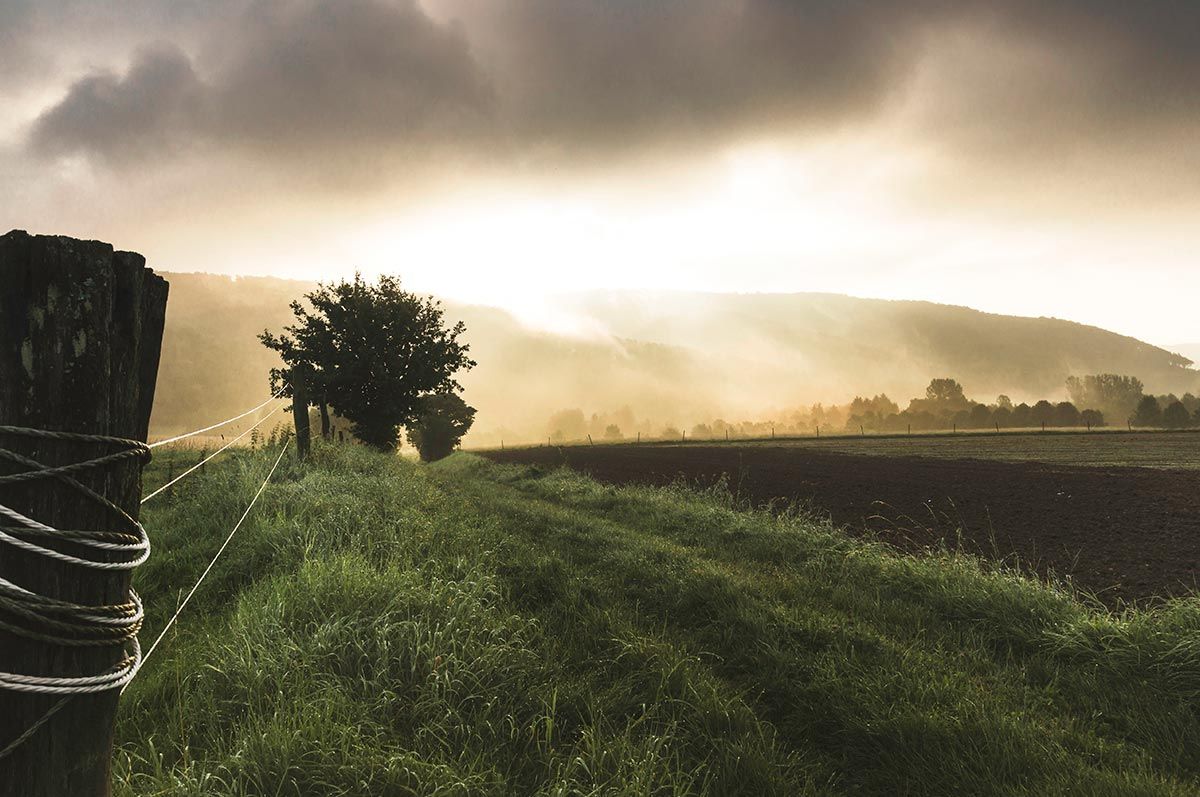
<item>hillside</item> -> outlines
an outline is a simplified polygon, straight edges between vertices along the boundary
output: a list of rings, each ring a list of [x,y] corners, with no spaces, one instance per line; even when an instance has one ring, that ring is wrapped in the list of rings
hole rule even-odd
[[[1200,361],[1200,343],[1186,343],[1184,344],[1174,344],[1163,347],[1170,351],[1175,352],[1185,357],[1194,361]]]
[[[648,795],[989,794],[1184,795],[1200,790],[1199,605],[1194,599],[1114,616],[1035,582],[958,557],[907,557],[848,537],[813,519],[740,511],[720,491],[606,487],[569,472],[494,466],[464,453],[429,468],[350,446],[319,446],[308,467],[285,464],[176,627],[122,698],[114,770],[119,795],[271,794],[276,795],[581,794]],[[157,552],[134,576],[149,611],[144,637],[153,639],[249,500],[275,457],[262,451],[209,465],[143,514]],[[165,477],[162,459],[146,475],[148,487]]]
[[[889,302],[828,295],[590,294],[563,297],[561,308],[609,334],[575,337],[530,328],[502,309],[448,303],[448,315],[465,321],[477,368],[463,378],[467,400],[480,410],[468,446],[543,440],[551,413],[577,407],[588,415],[626,409],[623,433],[658,434],[668,424],[683,426],[711,418],[760,419],[773,411],[818,402],[844,402],[854,395],[886,392],[900,401],[921,393],[932,376],[951,375],[961,380],[970,396],[989,400],[1002,391],[1017,400],[1064,396],[1064,379],[1071,374],[1114,372],[1138,375],[1152,392],[1200,391],[1200,375],[1185,358],[1134,339],[1066,321],[991,315],[964,308],[916,302]],[[290,321],[289,302],[311,288],[311,284],[270,278],[231,278],[212,275],[167,274],[172,285],[152,429],[155,434],[177,431],[238,412],[259,402],[266,388],[265,372],[276,362],[254,337],[266,327],[277,329]]]
[[[747,352],[763,352],[752,366],[780,385],[817,387],[827,397],[885,390],[899,400],[921,394],[932,375],[952,375],[964,384],[968,394],[987,401],[1004,392],[1019,400],[1063,396],[1066,375],[1108,372],[1136,375],[1154,392],[1186,392],[1200,387],[1200,375],[1189,358],[1107,330],[1059,319],[1007,316],[930,302],[865,299],[833,294],[740,294],[595,292],[568,297],[568,306],[616,335],[689,347],[720,357],[745,359]],[[869,377],[873,385],[860,384]]]

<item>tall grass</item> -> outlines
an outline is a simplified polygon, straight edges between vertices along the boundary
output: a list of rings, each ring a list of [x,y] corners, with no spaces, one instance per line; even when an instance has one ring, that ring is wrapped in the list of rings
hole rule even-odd
[[[915,558],[846,537],[817,519],[738,510],[723,491],[607,487],[566,471],[496,466],[463,454],[429,468],[351,447],[325,446],[308,466],[282,469],[184,617],[123,699],[115,770],[118,794],[202,795],[615,794],[1196,794],[1200,786],[1200,600],[1180,600],[1155,610],[1110,614],[1083,599],[963,556]],[[173,497],[146,515],[157,552],[136,578],[151,608],[147,634],[161,627],[266,474],[266,455],[244,454],[181,483]]]

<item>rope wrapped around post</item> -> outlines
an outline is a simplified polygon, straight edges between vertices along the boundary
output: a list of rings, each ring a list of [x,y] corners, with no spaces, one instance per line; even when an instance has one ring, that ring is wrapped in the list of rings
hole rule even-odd
[[[16,473],[0,475],[0,487],[37,480],[54,479],[113,515],[123,530],[109,531],[53,528],[0,503],[0,543],[78,567],[99,570],[132,570],[148,559],[151,545],[143,526],[120,507],[74,477],[78,474],[103,468],[132,459],[149,462],[151,449],[143,442],[108,436],[51,431],[0,425],[0,437],[13,436],[95,444],[117,449],[101,456],[61,466],[47,466],[32,458],[0,446],[0,460],[25,469]],[[20,636],[52,645],[72,647],[95,646],[121,647],[124,657],[106,672],[73,676],[51,676],[28,673],[0,672],[0,690],[64,696],[34,726],[0,750],[0,759],[23,743],[74,695],[120,689],[132,679],[142,659],[137,637],[145,615],[140,597],[131,587],[126,602],[104,605],[83,605],[44,595],[0,577],[0,628]],[[67,553],[52,546],[56,543],[68,543],[78,553]]]

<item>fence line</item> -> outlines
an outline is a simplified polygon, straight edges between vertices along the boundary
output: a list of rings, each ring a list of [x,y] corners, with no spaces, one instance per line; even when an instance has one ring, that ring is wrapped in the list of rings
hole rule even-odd
[[[144,504],[151,499],[160,494],[226,450],[281,410],[282,404],[273,410],[243,432],[197,463],[141,499],[140,503]]]
[[[285,440],[273,465],[243,513],[195,584],[190,590],[155,640],[141,658],[133,674],[135,676],[149,659],[208,575],[248,516],[275,472],[291,440]],[[128,684],[122,687],[123,692]]]
[[[64,607],[73,610],[81,621],[114,629],[114,643],[129,642],[131,649],[123,660],[109,670],[98,675],[77,677],[48,677],[0,672],[0,688],[14,691],[63,695],[45,713],[21,734],[0,749],[0,759],[5,758],[30,738],[77,694],[94,693],[119,688],[122,693],[164,638],[243,524],[275,473],[290,442],[289,438],[281,444],[278,456],[250,502],[212,559],[149,649],[143,654],[136,635],[144,615],[141,600],[135,591],[130,589],[130,604],[107,607],[76,606],[45,598],[4,579],[0,579],[0,599],[10,608],[23,602],[61,614]],[[141,555],[133,562],[103,563],[71,557],[71,561],[84,566],[129,569],[145,560],[149,553],[149,542],[140,524],[130,518],[140,537],[137,544],[104,542],[85,538],[74,541],[98,548],[138,548]],[[115,457],[109,456],[66,467],[51,468],[29,460],[22,463],[37,468],[34,472],[43,477],[53,476],[107,504],[106,500],[74,480],[69,474],[86,468],[105,464]],[[63,533],[13,512],[5,507],[4,515],[21,523],[24,531],[36,533],[47,532]],[[66,433],[48,433],[3,426],[5,431],[67,437]],[[73,438],[88,438],[101,442],[112,442],[117,439],[82,435],[68,435]],[[135,441],[118,441],[139,447],[132,451],[146,451],[148,447]],[[22,542],[4,534],[5,542]],[[218,451],[191,469],[195,469],[216,455]],[[276,408],[259,422],[264,421],[280,409]],[[26,459],[0,449],[5,454],[15,458]],[[165,485],[142,502],[165,489]],[[19,474],[9,480],[21,479],[24,474]],[[46,554],[58,553],[47,549]]]
[[[199,429],[149,444],[149,448],[154,448],[176,442],[226,425],[249,415],[267,406],[271,401],[279,399],[284,389],[280,388],[269,398],[261,404],[238,415],[203,428]]]

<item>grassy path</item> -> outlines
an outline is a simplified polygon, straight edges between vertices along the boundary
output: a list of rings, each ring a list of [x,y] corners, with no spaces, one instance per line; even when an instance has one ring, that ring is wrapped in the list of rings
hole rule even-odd
[[[272,486],[167,645],[125,695],[116,766],[120,794],[1067,794],[1193,794],[1200,783],[1200,601],[1114,616],[1006,572],[984,572],[970,559],[912,559],[860,543],[809,520],[737,511],[719,494],[602,486],[574,474],[499,467],[462,454],[429,469],[350,448],[329,447],[303,472],[293,469]],[[137,576],[151,609],[146,636],[156,632],[261,479],[264,457],[247,455],[210,472],[148,515],[157,554]]]

